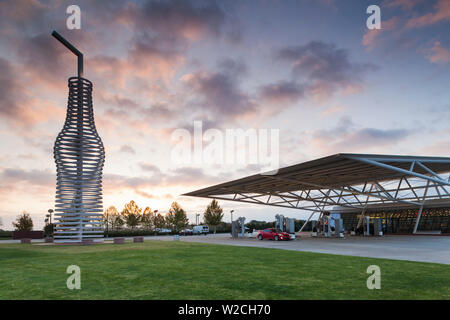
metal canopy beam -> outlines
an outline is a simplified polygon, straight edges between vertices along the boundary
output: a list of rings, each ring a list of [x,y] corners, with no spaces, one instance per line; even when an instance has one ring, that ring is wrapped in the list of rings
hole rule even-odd
[[[438,201],[446,205],[450,205],[450,175],[447,180],[441,174],[450,172],[450,158],[438,157],[424,157],[385,155],[339,154],[279,169],[276,173],[259,174],[228,182],[185,194],[191,196],[211,198],[264,205],[315,211],[327,210],[331,207],[337,206],[357,211],[376,206],[409,207],[421,208],[429,202]],[[260,197],[267,197],[267,200],[261,201]],[[430,192],[431,188],[437,192]]]

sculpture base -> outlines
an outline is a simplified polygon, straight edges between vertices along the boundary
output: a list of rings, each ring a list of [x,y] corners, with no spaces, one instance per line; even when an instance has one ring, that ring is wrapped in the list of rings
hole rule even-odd
[[[80,241],[79,239],[74,240],[64,239],[56,239],[52,242],[55,244],[60,245],[85,245],[102,244],[104,243],[103,238],[97,238],[93,239],[84,239]]]

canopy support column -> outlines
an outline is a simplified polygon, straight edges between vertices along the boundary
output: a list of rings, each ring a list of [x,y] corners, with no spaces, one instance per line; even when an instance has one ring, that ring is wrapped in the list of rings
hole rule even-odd
[[[307,224],[311,219],[316,212],[317,211],[313,211],[307,220],[300,229],[299,232],[299,233],[302,232],[302,231]]]
[[[421,205],[416,219],[414,228],[413,233],[414,234],[416,234],[421,217],[422,214],[425,201],[429,186],[430,181],[427,181],[427,184],[424,192],[422,204]]]

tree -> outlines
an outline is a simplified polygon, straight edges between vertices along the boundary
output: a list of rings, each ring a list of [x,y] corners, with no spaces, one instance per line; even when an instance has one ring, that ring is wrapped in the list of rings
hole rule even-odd
[[[44,232],[44,236],[47,237],[52,237],[54,232],[54,223],[49,223],[45,225],[43,230]]]
[[[127,225],[133,229],[138,225],[141,219],[141,214],[142,210],[133,200],[126,204],[125,206],[121,213],[121,214],[124,218]]]
[[[165,227],[165,223],[166,223],[164,216],[158,213],[154,218],[154,224],[155,228],[160,228],[160,229]]]
[[[53,235],[54,229],[54,225],[52,222],[52,215],[54,211],[53,209],[48,209],[48,214],[45,215],[44,226],[43,230],[44,232],[44,236],[47,237],[52,237]]]
[[[175,231],[178,231],[187,225],[189,221],[187,217],[186,213],[177,202],[173,202],[169,211],[167,215],[166,214],[166,219],[169,225],[173,226],[175,229]]]
[[[249,221],[251,222],[246,223],[246,226],[251,230],[260,230],[268,228],[272,228],[275,227],[275,221],[271,222],[262,221],[254,220]]]
[[[12,223],[15,228],[16,231],[32,231],[33,227],[33,222],[31,217],[28,213],[24,211],[22,214],[17,217],[16,222],[14,222]]]
[[[224,214],[223,213],[223,209],[219,206],[218,201],[214,199],[207,207],[204,213],[203,217],[206,224],[214,227],[214,233],[216,233],[216,228],[221,222]]]
[[[120,228],[125,223],[123,218],[118,211],[115,206],[110,206],[104,213],[104,223],[113,230],[116,229]]]
[[[143,212],[141,219],[141,224],[147,229],[151,229],[154,224],[154,220],[155,216],[153,212],[150,207],[146,207]]]

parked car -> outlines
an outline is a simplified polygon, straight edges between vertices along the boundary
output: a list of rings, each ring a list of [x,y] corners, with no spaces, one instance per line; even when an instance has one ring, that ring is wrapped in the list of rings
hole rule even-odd
[[[258,240],[268,239],[275,240],[275,241],[282,240],[291,240],[291,236],[287,233],[275,228],[267,228],[269,229],[264,229],[259,231],[257,235]]]
[[[207,235],[209,232],[209,227],[205,225],[201,225],[199,226],[194,226],[193,229],[193,234],[198,234],[198,235],[202,234]]]
[[[184,235],[185,236],[189,235],[193,235],[193,230],[191,229],[184,229],[180,231],[180,235]]]
[[[172,231],[171,229],[163,228],[160,229],[158,228],[155,230],[160,233],[171,233]]]

